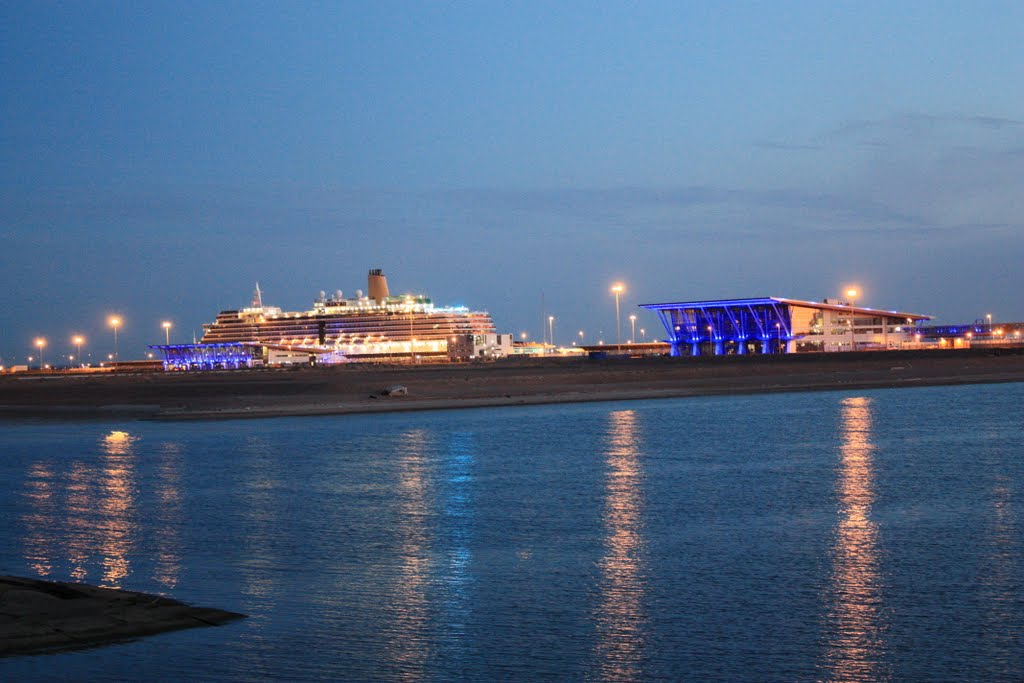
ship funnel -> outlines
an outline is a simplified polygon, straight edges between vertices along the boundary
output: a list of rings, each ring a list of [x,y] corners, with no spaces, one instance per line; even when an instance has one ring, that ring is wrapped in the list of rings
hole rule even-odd
[[[368,277],[368,286],[369,298],[381,302],[389,297],[389,292],[386,277],[381,269],[370,269]]]

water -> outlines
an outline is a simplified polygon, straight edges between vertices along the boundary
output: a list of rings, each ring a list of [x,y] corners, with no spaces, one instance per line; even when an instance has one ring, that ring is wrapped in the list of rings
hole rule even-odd
[[[799,394],[209,423],[1,423],[0,572],[166,593],[187,602],[245,612],[251,618],[219,628],[194,629],[91,650],[0,660],[0,676],[8,680],[210,679],[477,680],[1024,680],[1024,560],[1021,531],[1024,497],[1024,384]]]

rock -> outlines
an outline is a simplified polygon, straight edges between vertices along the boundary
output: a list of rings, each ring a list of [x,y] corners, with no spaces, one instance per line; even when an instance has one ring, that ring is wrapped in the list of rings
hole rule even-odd
[[[0,575],[0,656],[33,653],[106,644],[167,631],[202,626],[215,626],[246,617],[242,614],[210,608],[193,607],[172,599],[156,595],[70,583],[54,582]]]

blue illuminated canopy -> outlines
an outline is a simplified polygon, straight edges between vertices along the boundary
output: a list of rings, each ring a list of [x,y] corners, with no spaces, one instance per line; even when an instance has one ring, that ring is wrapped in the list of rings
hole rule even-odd
[[[257,345],[238,343],[218,343],[210,344],[153,345],[148,348],[160,351],[164,357],[164,370],[193,370],[238,369],[252,366],[254,360],[261,358],[262,352]]]
[[[867,308],[835,303],[822,303],[775,297],[750,298],[645,304],[640,306],[658,314],[669,336],[668,340],[673,346],[673,355],[682,355],[681,348],[685,345],[689,347],[690,355],[700,355],[704,349],[717,355],[725,353],[786,353],[790,348],[790,343],[801,336],[794,333],[792,325],[794,307],[836,311],[849,315],[857,315],[895,319],[908,323],[929,319],[929,316]]]

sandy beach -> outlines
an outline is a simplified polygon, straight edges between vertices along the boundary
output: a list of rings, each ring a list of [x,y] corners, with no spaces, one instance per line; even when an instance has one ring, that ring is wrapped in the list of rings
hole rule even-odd
[[[361,413],[736,394],[863,388],[879,388],[1024,381],[1024,348],[991,350],[925,351],[688,358],[580,359],[509,359],[492,363],[424,366],[355,364],[321,368],[273,369],[228,372],[89,375],[10,375],[0,378],[0,417],[186,419],[226,419],[275,416]],[[406,396],[385,396],[385,389],[398,385],[407,388]]]

